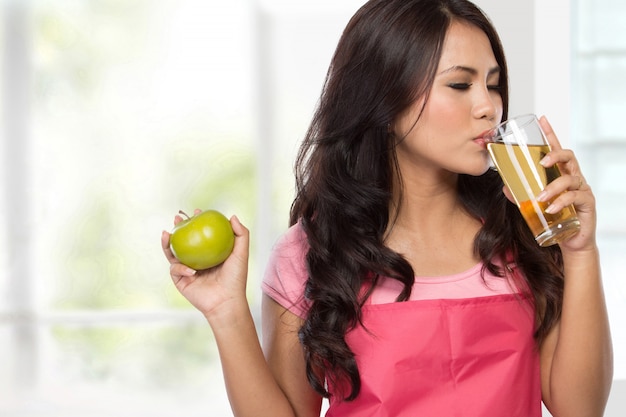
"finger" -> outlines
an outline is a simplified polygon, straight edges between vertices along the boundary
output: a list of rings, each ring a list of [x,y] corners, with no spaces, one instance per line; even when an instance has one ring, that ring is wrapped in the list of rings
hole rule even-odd
[[[236,237],[235,241],[235,245],[233,251],[239,255],[243,259],[247,258],[248,254],[249,242],[249,231],[240,221],[237,216],[233,215],[230,220],[231,226]]]
[[[578,192],[576,191],[569,192],[560,194],[557,198],[553,200],[550,204],[545,210],[548,213],[552,214],[556,214],[564,208],[571,205],[575,204],[576,202]]]
[[[584,178],[580,175],[564,175],[556,179],[546,186],[545,191],[549,189],[551,193],[555,196],[562,194],[565,191],[572,192],[579,191],[584,186],[585,182]]]
[[[549,152],[539,163],[546,168],[558,165],[562,175],[571,175],[582,176],[580,173],[580,168],[577,159],[572,150],[566,149],[561,149],[561,150]]]
[[[177,262],[177,260],[173,254],[170,247],[170,235],[168,232],[164,231],[162,232],[161,241],[162,249],[167,259],[170,263],[175,262]]]
[[[542,129],[546,135],[546,138],[552,150],[540,161],[541,165],[548,168],[558,163],[563,173],[568,173],[577,177],[572,185],[566,187],[570,190],[579,190],[585,183],[584,178],[580,173],[580,168],[574,152],[568,149],[563,149],[558,139],[546,117],[542,116],[539,120]]]
[[[556,179],[546,186],[546,188],[538,195],[537,200],[543,202],[550,202],[554,209],[546,210],[550,213],[554,213],[571,204],[576,204],[588,198],[589,187],[586,182],[583,176],[579,175],[565,175]]]
[[[514,198],[509,188],[505,185],[506,186],[503,186],[502,190],[507,199],[513,203],[516,203]]]
[[[169,261],[169,259],[175,255],[171,253],[173,252],[170,248],[170,234],[164,230],[161,234],[161,247],[163,250],[163,254],[164,252]]]
[[[185,288],[192,284],[193,284],[197,277],[193,276],[184,276],[172,275],[171,277],[174,284],[177,289],[181,292],[182,292],[186,289]]]
[[[189,278],[195,276],[197,271],[184,265],[179,262],[170,264],[170,274],[174,280],[179,280],[185,277]]]
[[[161,243],[163,250],[169,250],[169,243],[170,235],[168,232],[164,231],[162,233],[161,239]]]
[[[179,213],[183,214],[187,217],[185,218],[184,218],[179,214],[176,215],[174,219],[174,225],[176,225],[180,222],[189,218],[189,216],[181,210]],[[194,216],[199,214],[203,211],[200,209],[194,209],[193,217]]]
[[[248,229],[243,225],[236,215],[233,215],[230,219],[231,226],[235,235],[239,237],[243,237],[249,233]]]
[[[585,183],[584,178],[580,175],[571,175],[570,182],[570,186],[568,189],[572,191],[577,191],[581,189]]]
[[[543,116],[539,119],[539,123],[542,129],[546,136],[546,138],[552,150],[561,150],[562,147],[552,127],[546,117]]]

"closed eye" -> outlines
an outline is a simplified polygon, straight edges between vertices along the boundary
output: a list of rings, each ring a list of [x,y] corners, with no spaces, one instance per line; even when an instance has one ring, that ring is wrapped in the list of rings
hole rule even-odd
[[[448,86],[453,89],[458,90],[467,90],[474,84],[470,83],[452,83],[448,84]],[[499,92],[501,89],[500,85],[496,84],[497,85],[487,85],[487,89],[493,91]]]
[[[451,83],[447,85],[452,89],[461,90],[465,90],[469,89],[472,85],[472,83]]]

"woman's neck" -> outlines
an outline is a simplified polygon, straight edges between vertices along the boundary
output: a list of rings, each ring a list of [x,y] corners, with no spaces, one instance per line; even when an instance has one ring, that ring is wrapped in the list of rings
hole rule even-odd
[[[391,207],[390,223],[387,233],[386,245],[406,257],[418,275],[444,275],[449,273],[460,272],[474,265],[478,260],[474,253],[474,239],[482,224],[467,212],[458,198],[457,185],[458,175],[451,174],[436,181],[423,177],[414,177],[404,181],[398,208]]]
[[[397,188],[395,207],[399,209],[396,211],[392,208],[391,216],[392,220],[397,212],[396,223],[412,229],[416,228],[422,230],[429,225],[435,225],[448,222],[452,216],[458,215],[460,211],[465,212],[458,198],[457,184],[458,180],[458,174],[450,173],[444,173],[438,176],[414,175],[404,179],[402,184]]]

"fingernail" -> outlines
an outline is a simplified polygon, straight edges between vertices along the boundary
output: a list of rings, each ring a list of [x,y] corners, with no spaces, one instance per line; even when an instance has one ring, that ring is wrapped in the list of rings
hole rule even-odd
[[[546,191],[542,191],[537,197],[537,201],[541,202],[545,202],[547,199],[547,193]]]
[[[187,268],[185,271],[185,275],[192,276],[196,274],[196,271],[190,268]]]
[[[543,166],[546,167],[550,166],[551,164],[551,158],[549,156],[545,156],[545,157],[541,159],[539,163]]]
[[[544,211],[549,214],[554,214],[558,211],[555,206],[551,204],[551,205],[548,206]]]

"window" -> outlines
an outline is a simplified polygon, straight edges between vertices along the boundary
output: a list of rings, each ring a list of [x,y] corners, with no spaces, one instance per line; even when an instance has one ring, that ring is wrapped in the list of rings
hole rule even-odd
[[[233,1],[216,9],[215,2],[124,2],[106,0],[79,2],[2,2],[4,16],[3,97],[5,140],[3,183],[7,239],[3,239],[3,306],[7,306],[0,324],[3,351],[1,413],[60,415],[86,415],[96,410],[109,415],[135,415],[140,412],[188,409],[227,414],[221,386],[216,377],[219,368],[210,330],[172,288],[159,248],[159,231],[170,227],[172,216],[178,209],[213,208],[238,215],[254,228],[256,163],[252,102],[252,37],[247,30],[254,16],[245,2]],[[185,398],[216,386],[196,402]]]
[[[330,57],[343,26],[361,1],[344,1],[340,7],[329,1],[292,2],[239,0],[224,1],[206,0],[125,1],[113,0],[66,1],[34,0],[0,2],[1,130],[0,208],[4,224],[0,238],[0,407],[0,415],[43,415],[50,416],[231,415],[210,328],[199,314],[173,289],[159,243],[160,231],[171,227],[172,216],[180,209],[215,208],[228,215],[236,214],[252,231],[249,297],[255,313],[259,313],[259,280],[274,239],[286,229],[293,190],[292,162],[319,94]],[[305,71],[293,64],[310,59]]]
[[[575,26],[573,42],[574,46],[573,103],[572,132],[575,146],[589,183],[593,185],[598,207],[598,236],[602,259],[603,274],[613,336],[615,356],[615,380],[626,380],[626,323],[626,283],[623,278],[626,265],[624,258],[626,251],[626,212],[623,207],[626,200],[626,188],[623,183],[626,176],[626,136],[622,124],[626,110],[626,84],[623,77],[626,67],[626,3],[620,0],[574,0],[573,12]]]

